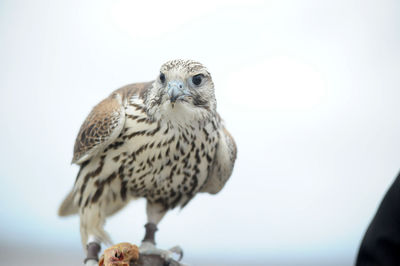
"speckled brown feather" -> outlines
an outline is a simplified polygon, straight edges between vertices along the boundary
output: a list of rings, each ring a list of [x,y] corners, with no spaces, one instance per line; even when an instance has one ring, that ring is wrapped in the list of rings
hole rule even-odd
[[[75,142],[73,159],[72,163],[80,164],[89,159],[96,153],[100,152],[102,147],[103,148],[117,138],[122,129],[125,118],[124,115],[124,109],[125,101],[136,94],[139,98],[143,98],[147,89],[151,86],[152,82],[145,83],[138,83],[125,86],[115,91],[108,97],[95,106],[82,125]]]
[[[124,102],[128,99],[135,95],[136,95],[140,98],[144,98],[147,91],[151,86],[154,81],[149,81],[151,82],[136,83],[127,85],[118,89],[113,92],[113,94],[120,94]]]

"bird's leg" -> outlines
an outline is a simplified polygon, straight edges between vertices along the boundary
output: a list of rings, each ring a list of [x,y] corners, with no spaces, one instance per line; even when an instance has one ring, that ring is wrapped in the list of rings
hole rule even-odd
[[[157,226],[166,213],[168,211],[161,204],[155,203],[151,203],[147,201],[146,209],[148,221],[145,227],[146,229],[145,236],[139,249],[140,253],[145,254],[152,254],[159,255],[167,260],[172,260],[172,254],[179,254],[179,261],[183,257],[183,253],[182,249],[178,246],[176,246],[168,250],[163,250],[156,248],[155,235],[156,231],[158,230]]]
[[[98,265],[98,255],[100,251],[101,247],[100,245],[100,241],[96,238],[92,236],[89,236],[87,246],[87,256],[84,262],[86,266],[91,266]]]
[[[149,222],[145,225],[146,232],[145,233],[144,240],[143,238],[142,242],[148,242],[154,244],[152,245],[156,245],[155,240],[155,234],[158,229],[156,224]]]
[[[145,224],[146,231],[144,239],[142,241],[142,245],[147,245],[147,246],[151,245],[155,246],[156,245],[155,238],[155,233],[158,229],[157,226],[166,213],[165,209],[161,204],[157,203],[151,203],[147,200],[146,208],[147,218],[148,220],[146,226]]]

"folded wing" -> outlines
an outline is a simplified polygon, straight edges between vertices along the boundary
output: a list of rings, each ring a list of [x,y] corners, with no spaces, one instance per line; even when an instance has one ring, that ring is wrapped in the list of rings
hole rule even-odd
[[[71,163],[81,164],[100,152],[117,138],[123,129],[125,120],[125,113],[121,95],[117,93],[114,93],[94,107],[82,125],[75,142],[73,159]]]
[[[229,178],[231,176],[236,158],[237,150],[236,145],[234,140],[230,134],[225,127],[221,127],[219,134],[220,138],[217,147],[212,167],[207,180],[205,184],[201,190],[201,192],[207,192],[212,194],[216,194],[222,189]]]

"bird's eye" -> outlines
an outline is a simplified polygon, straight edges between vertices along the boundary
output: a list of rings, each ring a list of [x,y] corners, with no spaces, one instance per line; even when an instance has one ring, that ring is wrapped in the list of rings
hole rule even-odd
[[[160,73],[160,76],[159,77],[161,82],[164,83],[165,81],[165,74],[164,73]]]
[[[204,76],[202,75],[204,74],[199,74],[197,75],[196,75],[192,77],[192,81],[194,85],[200,85]]]

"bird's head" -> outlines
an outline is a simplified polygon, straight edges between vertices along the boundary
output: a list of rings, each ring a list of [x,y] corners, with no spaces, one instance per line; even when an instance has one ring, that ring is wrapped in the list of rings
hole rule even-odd
[[[216,108],[216,103],[214,89],[214,85],[210,74],[206,68],[201,63],[190,60],[173,60],[167,62],[161,66],[160,71],[152,87],[148,92],[146,101],[148,109],[165,113],[195,113],[214,112]]]

